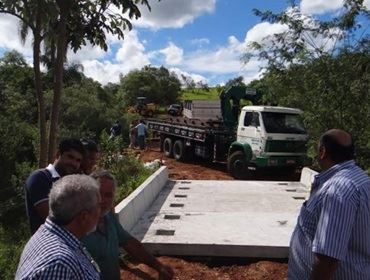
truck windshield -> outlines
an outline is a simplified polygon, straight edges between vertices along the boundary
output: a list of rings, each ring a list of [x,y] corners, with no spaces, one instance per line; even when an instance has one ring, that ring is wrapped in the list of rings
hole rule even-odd
[[[306,131],[300,115],[298,114],[279,113],[273,112],[262,112],[262,117],[267,134],[268,133],[281,133],[302,134],[306,134]]]

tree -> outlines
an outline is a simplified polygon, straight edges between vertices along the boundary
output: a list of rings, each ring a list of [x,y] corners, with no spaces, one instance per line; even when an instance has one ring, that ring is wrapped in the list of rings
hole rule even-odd
[[[124,30],[128,29],[131,30],[132,26],[129,20],[122,15],[127,15],[130,19],[135,18],[139,18],[141,14],[137,4],[146,5],[150,10],[150,7],[147,0],[113,0],[109,1],[105,0],[100,0],[93,3],[90,1],[56,0],[59,11],[59,18],[57,31],[56,62],[54,66],[54,95],[50,126],[49,143],[49,161],[54,157],[57,141],[59,117],[61,94],[62,96],[63,74],[63,67],[67,51],[67,47],[70,43],[72,50],[76,52],[88,41],[93,45],[97,45],[107,51],[106,32],[118,36],[119,40],[124,38]]]
[[[45,102],[42,87],[42,83],[40,65],[40,47],[44,37],[48,17],[53,15],[53,5],[48,2],[39,0],[33,1],[17,1],[0,1],[0,13],[6,13],[15,16],[21,20],[21,40],[24,41],[28,32],[28,28],[30,28],[32,32],[34,40],[33,41],[33,59],[34,81],[35,86],[38,111],[39,139],[39,154],[38,159],[40,168],[47,164],[47,140],[46,125]]]
[[[37,117],[36,102],[34,98],[35,92],[33,84],[33,70],[27,64],[23,57],[18,53],[13,51],[5,54],[0,60],[0,109],[1,113],[0,124],[0,132],[2,136],[0,139],[0,168],[1,172],[0,181],[0,226],[7,224],[11,224],[16,225],[21,218],[24,209],[24,205],[22,197],[23,190],[22,185],[14,183],[14,179],[22,181],[25,174],[29,173],[30,169],[36,159],[34,143],[37,138]]]
[[[196,84],[195,82],[191,76],[186,76],[188,75],[181,74],[181,78],[184,84],[185,88],[193,92],[194,92],[195,86],[196,88]]]
[[[231,79],[225,84],[225,88],[227,88],[234,85],[239,86],[245,86],[244,79],[242,76],[238,76],[238,77]]]
[[[362,120],[370,118],[370,93],[369,89],[370,81],[369,65],[370,61],[369,35],[367,29],[361,30],[360,20],[363,24],[370,19],[369,13],[363,6],[361,0],[346,0],[344,6],[343,13],[328,21],[318,21],[301,14],[297,6],[278,15],[268,12],[255,11],[262,19],[275,23],[285,24],[288,28],[285,32],[268,37],[262,42],[256,42],[251,45],[260,58],[268,62],[264,76],[260,81],[260,86],[264,91],[264,100],[269,103],[300,108],[304,110],[304,117],[313,140],[311,150],[315,149],[314,144],[323,131],[332,128],[341,128],[350,132],[356,142],[358,161],[363,167],[370,166],[369,140],[370,134],[370,125]],[[245,57],[250,58],[250,53]]]
[[[23,31],[26,31],[28,26],[32,30],[34,41],[34,60],[35,82],[37,93],[40,133],[40,148],[39,165],[42,166],[46,164],[46,148],[48,145],[48,161],[52,161],[54,157],[58,132],[60,104],[62,96],[63,80],[63,68],[67,52],[69,45],[75,53],[88,41],[93,45],[97,45],[107,51],[106,33],[110,33],[117,36],[120,40],[124,38],[124,30],[133,28],[129,20],[135,18],[139,18],[141,14],[137,4],[146,5],[150,10],[150,7],[147,0],[119,0],[78,1],[68,0],[46,1],[40,0],[26,1],[22,0],[14,1],[0,1],[0,12],[13,15],[20,19],[24,24]],[[42,40],[46,40],[46,46],[49,46],[49,51],[51,58],[47,61],[51,62],[54,84],[54,91],[51,115],[50,119],[49,142],[47,146],[45,107],[42,91],[40,65],[40,47]],[[127,15],[129,19],[123,16]],[[55,52],[56,56],[54,61]]]
[[[166,105],[177,102],[180,96],[181,84],[175,73],[171,73],[164,67],[157,68],[150,66],[146,66],[140,70],[135,70],[130,72],[125,76],[121,78],[119,92],[123,105],[126,106],[135,105],[137,97],[142,96],[147,97],[149,102],[154,102],[161,105]]]

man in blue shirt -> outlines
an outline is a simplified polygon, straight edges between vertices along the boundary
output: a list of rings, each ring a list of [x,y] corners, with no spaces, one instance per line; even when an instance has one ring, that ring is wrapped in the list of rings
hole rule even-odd
[[[316,176],[312,185],[310,198],[302,205],[295,229],[291,238],[288,271],[288,279],[306,280],[325,279],[370,279],[370,177],[354,163],[354,147],[350,134],[338,129],[332,129],[323,134],[320,140],[318,151],[318,161],[322,169],[321,173]]]
[[[138,141],[139,147],[142,151],[143,150],[145,149],[145,138],[147,130],[146,126],[143,120],[140,120],[139,124],[136,126],[137,132]]]
[[[86,175],[70,175],[64,177],[57,181],[51,190],[49,201],[49,215],[46,221],[31,238],[26,245],[21,256],[15,278],[16,280],[51,279],[56,280],[69,279],[80,280],[100,279],[100,272],[98,266],[84,248],[79,240],[88,233],[95,231],[100,214],[100,198],[99,189],[96,180]]]
[[[84,152],[84,148],[81,142],[76,139],[66,139],[60,142],[54,163],[49,165],[44,169],[40,169],[33,172],[28,178],[26,182],[25,191],[26,208],[32,234],[44,223],[49,211],[48,202],[48,196],[54,182],[66,175],[79,173],[80,164],[83,158]]]

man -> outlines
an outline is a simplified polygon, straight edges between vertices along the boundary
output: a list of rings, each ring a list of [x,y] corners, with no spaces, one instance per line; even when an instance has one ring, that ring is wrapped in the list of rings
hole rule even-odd
[[[370,179],[365,172],[358,167],[353,160],[354,156],[354,147],[350,134],[338,129],[332,129],[323,134],[320,140],[318,152],[318,161],[322,169],[320,174],[316,176],[312,186],[310,198],[303,204],[298,218],[296,227],[292,235],[290,247],[290,255],[288,269],[288,279],[354,279],[358,280],[365,279],[370,279]]]
[[[91,177],[84,175],[68,175],[57,181],[51,190],[49,202],[49,215],[46,221],[30,239],[23,250],[16,274],[15,279],[19,280],[44,279],[100,279],[99,268],[83,247],[79,239],[91,232],[95,231],[100,214],[100,199],[99,188],[96,181]]]
[[[38,229],[40,225],[44,223],[49,211],[48,202],[48,196],[53,183],[63,176],[71,174],[78,173],[80,166],[80,164],[84,154],[84,149],[80,141],[75,139],[67,139],[60,142],[54,163],[55,164],[50,164],[44,169],[40,169],[33,172],[27,179],[25,189],[25,194],[27,215],[29,219],[32,235]]]
[[[99,158],[99,150],[97,144],[92,140],[83,140],[80,142],[82,142],[84,149],[84,156],[80,166],[81,172],[82,173],[87,175],[91,174]]]
[[[137,260],[148,265],[158,271],[160,279],[172,279],[172,270],[162,265],[157,259],[147,252],[142,244],[123,229],[112,211],[116,185],[114,177],[108,171],[99,171],[92,174],[92,177],[98,181],[100,187],[101,203],[101,215],[96,231],[85,237],[82,241],[90,253],[99,265],[101,271],[102,279],[107,280],[116,280],[120,279],[119,255],[119,247],[121,247],[129,254]]]
[[[140,150],[144,150],[145,148],[145,138],[147,130],[147,129],[143,120],[140,120],[139,124],[136,126],[137,132],[137,138]]]
[[[121,133],[122,128],[121,125],[118,120],[112,125],[112,126],[110,130],[110,132],[111,134],[109,139],[113,138],[120,135]]]

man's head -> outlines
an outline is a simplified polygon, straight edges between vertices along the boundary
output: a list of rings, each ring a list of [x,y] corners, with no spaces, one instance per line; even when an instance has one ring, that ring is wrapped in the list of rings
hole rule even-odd
[[[334,165],[345,161],[354,159],[354,147],[353,143],[352,138],[348,133],[342,130],[338,129],[331,129],[324,133],[320,138],[318,156],[318,161],[323,170],[327,170]]]
[[[91,174],[91,173],[99,158],[99,150],[97,145],[94,141],[90,140],[84,140],[80,141],[82,142],[85,152],[82,162],[80,167],[83,173],[88,175]]]
[[[113,207],[113,204],[115,195],[116,185],[116,181],[113,175],[111,175],[108,171],[104,170],[100,170],[93,173],[91,176],[98,181],[100,190],[101,202],[101,216],[103,216],[110,212]]]
[[[60,142],[56,156],[56,159],[54,163],[56,169],[61,176],[78,173],[80,166],[82,160],[84,155],[84,148],[80,140],[74,139],[65,139]]]
[[[100,216],[100,198],[99,187],[96,180],[86,175],[78,175],[77,174],[63,177],[54,184],[50,192],[49,199],[49,217],[54,223],[67,228],[77,237],[81,237],[91,232],[95,231],[98,220]]]

